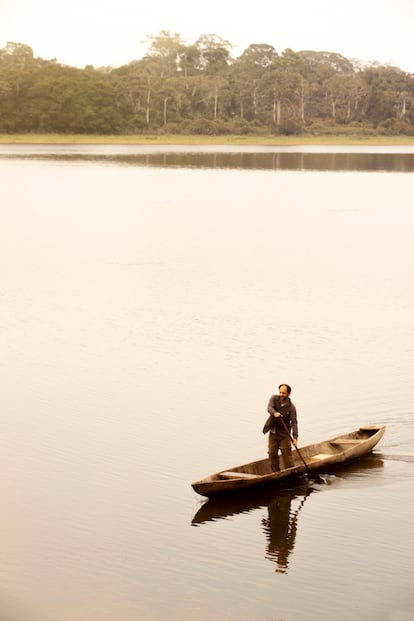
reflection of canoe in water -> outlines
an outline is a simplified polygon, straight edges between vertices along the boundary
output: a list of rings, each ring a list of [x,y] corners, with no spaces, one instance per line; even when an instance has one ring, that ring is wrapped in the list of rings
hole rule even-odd
[[[250,490],[267,484],[286,480],[305,474],[306,469],[297,452],[293,450],[294,466],[277,472],[272,472],[269,460],[265,459],[230,468],[208,476],[192,483],[193,490],[204,496],[210,497],[218,495]],[[336,466],[357,459],[370,452],[381,439],[385,431],[385,426],[372,425],[362,427],[355,431],[332,438],[322,442],[301,447],[300,452],[311,472],[321,471],[322,469],[331,470]]]
[[[261,507],[267,507],[273,502],[275,498],[285,497],[292,501],[298,498],[305,498],[316,490],[305,479],[299,479],[294,486],[285,486],[277,488],[271,486],[267,486],[253,490],[248,494],[233,494],[217,496],[206,500],[197,511],[192,520],[192,525],[198,525],[206,522],[224,519],[240,514],[244,514]]]

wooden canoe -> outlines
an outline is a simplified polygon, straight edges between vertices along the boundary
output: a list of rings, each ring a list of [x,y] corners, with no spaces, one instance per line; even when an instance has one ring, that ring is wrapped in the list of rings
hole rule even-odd
[[[306,474],[306,469],[297,452],[293,449],[294,466],[277,472],[271,470],[269,459],[263,459],[223,470],[192,483],[192,488],[200,495],[210,497],[237,492],[246,491],[276,482],[280,482]],[[316,472],[325,469],[331,471],[334,467],[359,458],[369,453],[381,439],[385,431],[385,426],[381,425],[362,426],[357,430],[318,443],[300,447],[300,452],[310,472]]]

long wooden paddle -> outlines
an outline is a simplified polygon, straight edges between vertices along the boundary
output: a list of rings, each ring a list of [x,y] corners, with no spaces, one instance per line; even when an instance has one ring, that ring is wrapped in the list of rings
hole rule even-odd
[[[298,447],[290,433],[289,429],[284,421],[282,416],[281,416],[277,418],[280,418],[282,425],[287,433],[291,442],[295,447],[299,455],[299,456],[303,463],[305,467],[307,474],[309,478],[313,478],[311,472]]]

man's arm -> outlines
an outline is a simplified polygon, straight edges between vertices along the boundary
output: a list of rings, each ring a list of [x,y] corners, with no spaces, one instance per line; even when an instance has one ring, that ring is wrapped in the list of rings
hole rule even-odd
[[[297,412],[295,407],[292,403],[291,406],[291,411],[290,415],[292,431],[292,435],[295,440],[297,440],[298,436],[298,435]]]
[[[272,395],[269,401],[267,409],[268,413],[273,416],[277,413],[280,417],[280,414],[278,411],[279,405],[279,401],[277,396],[276,395]]]

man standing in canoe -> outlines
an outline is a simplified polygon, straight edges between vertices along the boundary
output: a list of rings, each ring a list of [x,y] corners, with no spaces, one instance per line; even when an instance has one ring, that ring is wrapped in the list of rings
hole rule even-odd
[[[267,409],[270,415],[265,424],[263,430],[263,434],[269,431],[268,446],[268,452],[271,465],[273,471],[280,471],[279,456],[279,450],[281,451],[284,467],[289,468],[294,466],[291,450],[291,440],[289,436],[293,436],[293,444],[296,446],[298,435],[297,415],[295,407],[290,398],[291,388],[288,384],[281,384],[279,387],[279,395],[271,395]]]

